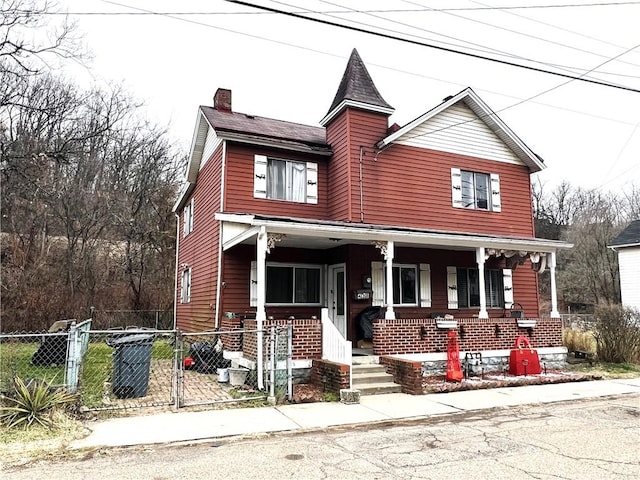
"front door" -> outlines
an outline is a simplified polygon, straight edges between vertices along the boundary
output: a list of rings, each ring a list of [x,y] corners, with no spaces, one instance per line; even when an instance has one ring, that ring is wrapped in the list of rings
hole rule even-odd
[[[345,310],[346,308],[346,285],[345,264],[337,264],[335,265],[330,265],[328,279],[329,283],[328,287],[329,295],[329,315],[332,321],[341,334],[345,339],[347,335]]]

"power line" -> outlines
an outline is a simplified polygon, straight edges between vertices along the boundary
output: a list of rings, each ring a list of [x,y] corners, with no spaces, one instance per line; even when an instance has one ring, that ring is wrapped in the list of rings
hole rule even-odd
[[[370,35],[434,49],[478,59],[538,72],[558,76],[565,78],[628,91],[636,93],[640,93],[640,89],[610,83],[581,76],[576,76],[544,69],[537,67],[531,66],[485,56],[419,41],[395,36],[358,27],[342,24],[328,20],[311,17],[270,7],[258,5],[252,3],[239,0],[224,0],[230,3],[280,14],[291,17],[310,21]]]
[[[508,10],[566,8],[583,8],[611,6],[639,5],[640,1],[627,1],[625,2],[602,2],[596,3],[533,5],[496,6],[445,8],[438,9],[438,11],[444,12],[449,11],[477,11]],[[251,15],[272,14],[275,12],[255,12],[239,11],[235,12],[189,11],[182,11],[154,12],[150,11],[142,12],[81,12],[40,12],[41,15],[81,15],[85,16],[98,15],[108,16],[127,15],[132,16],[175,15],[191,16],[192,15]],[[429,8],[422,9],[382,9],[360,10],[359,13],[405,13],[428,12],[434,9]],[[346,10],[328,10],[326,11],[312,11],[312,13],[322,14],[353,13],[352,11]],[[309,11],[298,11],[294,13],[306,13]]]

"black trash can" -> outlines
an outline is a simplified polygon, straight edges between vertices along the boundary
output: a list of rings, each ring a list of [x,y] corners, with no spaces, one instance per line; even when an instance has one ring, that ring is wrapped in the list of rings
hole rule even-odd
[[[110,341],[109,345],[115,349],[113,356],[113,368],[112,391],[119,398],[136,398],[145,396],[147,392],[150,373],[150,363],[154,336],[150,334],[135,334],[121,337]]]
[[[359,326],[360,330],[362,336],[360,338],[364,339],[369,340],[373,338],[373,320],[377,319],[382,318],[383,311],[382,307],[376,306],[369,306],[364,309],[360,312],[356,318],[357,326]]]

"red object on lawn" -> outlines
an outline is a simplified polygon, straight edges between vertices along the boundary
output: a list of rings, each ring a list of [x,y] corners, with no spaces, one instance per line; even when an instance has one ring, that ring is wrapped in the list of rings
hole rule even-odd
[[[457,332],[454,330],[449,330],[448,335],[447,360],[447,365],[446,380],[458,382],[462,380],[463,374],[461,367],[459,353],[459,347],[457,339]]]
[[[183,361],[184,367],[185,369],[189,369],[193,368],[194,362],[193,358],[189,356],[186,356]]]
[[[526,336],[521,335],[517,337],[515,344],[515,348],[511,350],[510,354],[509,373],[516,376],[525,375],[536,375],[541,373],[541,368],[539,358],[537,351],[532,348],[530,341]],[[522,348],[524,343],[526,348]]]

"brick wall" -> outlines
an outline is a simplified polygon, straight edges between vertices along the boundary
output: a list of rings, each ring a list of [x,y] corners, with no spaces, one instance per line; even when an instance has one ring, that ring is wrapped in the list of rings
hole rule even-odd
[[[311,379],[312,384],[320,386],[323,392],[333,392],[339,394],[340,390],[349,388],[350,367],[348,365],[333,362],[321,359],[314,359],[312,364]]]
[[[531,329],[518,327],[516,319],[510,318],[499,318],[483,319],[473,318],[471,319],[456,319],[459,345],[461,351],[472,351],[510,349],[514,347],[516,338],[520,335],[528,336],[534,348],[562,346],[562,325],[560,319],[540,318],[536,320],[536,326]],[[380,319],[373,322],[373,353],[380,356],[398,354],[447,352],[447,329],[438,328],[435,319],[398,319],[392,320]]]
[[[239,331],[238,333],[221,333],[220,338],[226,351],[242,351],[242,344],[243,336],[240,332],[242,328],[241,319],[237,318],[231,318],[224,316],[221,321],[220,326],[220,332],[228,332]]]
[[[263,323],[263,328],[266,332],[273,326],[286,326],[290,324],[293,326],[293,350],[292,354],[293,360],[304,359],[319,359],[322,355],[322,328],[320,319],[295,319],[293,320],[283,319],[281,320],[265,320]],[[256,360],[257,354],[257,322],[254,318],[250,320],[244,320],[244,327],[247,331],[245,331],[242,349],[244,357]],[[264,350],[266,353],[268,346],[265,340]]]
[[[403,393],[418,395],[423,393],[422,380],[422,362],[418,361],[411,361],[388,357],[380,357],[380,364],[384,365],[387,373],[393,374],[394,382],[401,385]]]

